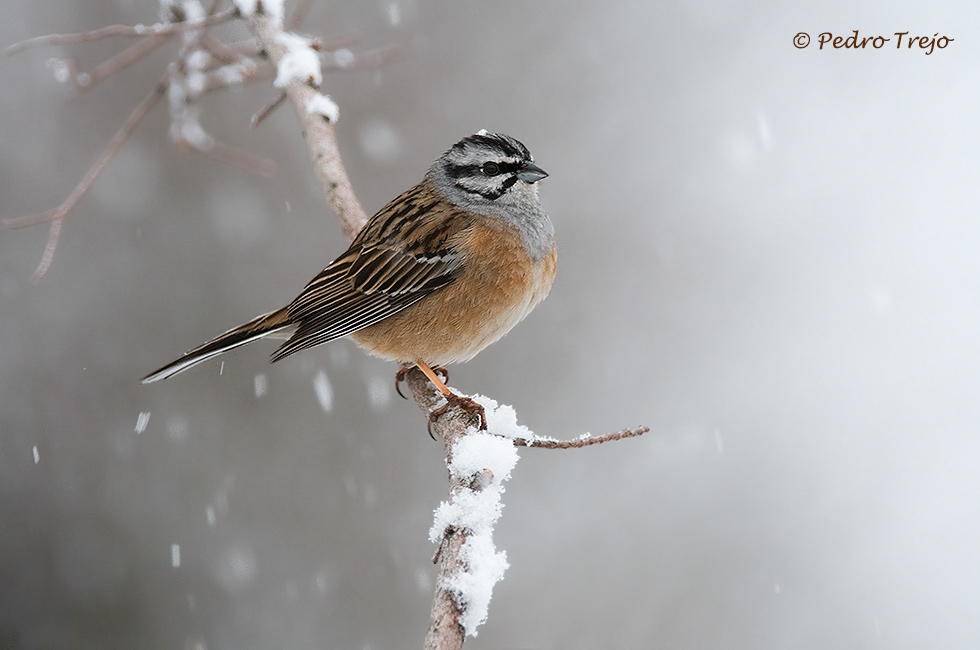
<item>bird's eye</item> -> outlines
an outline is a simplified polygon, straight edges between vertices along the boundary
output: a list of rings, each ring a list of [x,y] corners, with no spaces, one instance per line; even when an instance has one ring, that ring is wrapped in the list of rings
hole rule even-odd
[[[482,167],[482,171],[485,175],[490,176],[494,176],[500,174],[500,169],[498,164],[494,162],[486,162]]]

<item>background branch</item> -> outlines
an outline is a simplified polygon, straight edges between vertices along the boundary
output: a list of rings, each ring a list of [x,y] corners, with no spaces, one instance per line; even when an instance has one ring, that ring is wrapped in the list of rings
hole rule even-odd
[[[50,267],[59,239],[64,217],[89,190],[94,183],[149,111],[166,93],[170,74],[168,71],[151,92],[136,108],[131,114],[65,201],[55,209],[39,214],[21,218],[4,220],[4,225],[10,228],[20,228],[51,221],[48,239],[42,259],[32,277],[33,282],[38,282]]]
[[[63,34],[51,34],[28,39],[14,44],[6,48],[5,52],[8,56],[17,54],[31,48],[43,46],[89,42],[117,36],[132,37],[141,37],[163,35],[167,35],[205,28],[226,22],[238,15],[237,9],[234,8],[209,16],[197,21],[191,21],[167,23],[159,23],[151,25],[113,25],[86,32]]]
[[[350,39],[343,37],[332,39],[328,48],[320,39],[308,40],[282,30],[282,6],[272,2],[258,3],[250,10],[235,7],[216,13],[219,2],[215,0],[205,16],[189,21],[184,6],[168,5],[173,22],[149,25],[116,25],[81,33],[48,35],[23,41],[6,49],[11,55],[36,46],[87,42],[115,36],[142,37],[135,44],[101,62],[90,72],[80,71],[74,58],[48,60],[48,65],[58,81],[73,83],[72,94],[77,95],[137,62],[177,34],[183,35],[180,51],[168,69],[165,86],[158,86],[148,99],[140,104],[65,202],[51,210],[29,216],[4,220],[6,227],[17,228],[51,222],[45,250],[32,280],[38,282],[51,266],[60,238],[64,218],[89,189],[142,119],[167,90],[171,121],[170,138],[179,149],[193,151],[257,175],[270,176],[276,172],[276,163],[239,148],[219,142],[201,125],[196,100],[206,92],[267,78],[275,74],[286,56],[298,54],[316,74],[287,84],[277,77],[275,86],[288,87],[281,97],[253,118],[254,127],[287,96],[295,105],[325,197],[337,216],[346,235],[351,238],[368,219],[351,188],[337,149],[332,123],[339,113],[335,104],[317,91],[323,65],[317,57],[324,51],[329,70],[351,70],[382,66],[393,58],[402,48],[390,47],[354,54],[342,45]],[[257,42],[242,46],[227,46],[209,33],[209,28],[242,16],[242,12],[261,11],[263,6],[271,11],[249,15],[248,25]],[[310,8],[309,2],[299,4],[289,24],[298,26]],[[257,64],[254,55],[270,60]]]
[[[71,78],[74,83],[72,93],[76,96],[92,88],[105,79],[119,72],[142,59],[154,50],[166,43],[170,38],[170,34],[158,34],[138,41],[129,47],[98,65],[89,73],[73,74]]]

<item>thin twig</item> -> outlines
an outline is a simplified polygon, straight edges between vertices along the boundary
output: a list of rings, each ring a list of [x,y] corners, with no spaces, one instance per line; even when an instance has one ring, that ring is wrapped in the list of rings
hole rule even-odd
[[[49,234],[41,260],[31,279],[32,283],[37,284],[47,271],[53,261],[53,257],[59,241],[63,223],[63,215],[51,223],[49,230]]]
[[[7,47],[5,51],[9,57],[31,48],[49,45],[83,43],[115,36],[140,37],[159,35],[167,35],[200,29],[223,23],[238,17],[239,13],[237,9],[233,7],[222,12],[194,21],[167,23],[158,23],[150,25],[112,25],[87,32],[63,34],[52,34],[36,37],[19,42]]]
[[[137,62],[162,45],[170,39],[171,33],[153,36],[139,41],[122,51],[99,64],[89,73],[80,73],[73,75],[75,85],[72,95],[77,96],[93,87],[103,80]]]
[[[250,121],[253,128],[256,127],[269,115],[284,102],[287,98],[286,92],[282,92],[279,97],[263,109],[252,116]]]
[[[522,438],[513,438],[513,445],[531,448],[558,449],[575,449],[617,440],[639,436],[650,431],[648,426],[639,427],[596,437],[581,438],[577,440],[562,441],[539,438],[526,439]]]
[[[47,244],[41,261],[32,277],[32,282],[37,283],[49,269],[57,245],[61,230],[61,223],[66,215],[88,191],[99,176],[149,111],[165,94],[169,84],[169,71],[156,85],[152,91],[134,110],[123,125],[112,138],[106,147],[68,197],[61,205],[54,209],[37,215],[3,220],[7,228],[21,228],[52,221]]]
[[[99,175],[152,107],[165,93],[169,84],[169,73],[167,73],[144,100],[136,107],[122,127],[115,134],[106,147],[65,201],[58,207],[40,214],[23,217],[6,219],[3,222],[6,227],[13,229],[23,228],[62,218],[90,188]]]

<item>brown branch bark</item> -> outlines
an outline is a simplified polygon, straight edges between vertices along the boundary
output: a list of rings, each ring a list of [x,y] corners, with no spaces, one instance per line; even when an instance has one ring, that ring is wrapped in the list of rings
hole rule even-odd
[[[462,611],[452,594],[445,586],[447,582],[461,567],[460,552],[466,537],[461,531],[453,530],[445,533],[436,557],[440,564],[430,618],[430,624],[423,646],[425,650],[457,650],[462,647],[465,636],[460,620]],[[448,464],[452,457],[452,450],[457,441],[466,435],[467,428],[472,424],[472,418],[460,410],[450,410],[432,423],[431,430],[442,440]],[[406,377],[408,386],[421,410],[427,417],[439,404],[441,398],[419,369],[413,368]],[[450,474],[449,492],[452,494],[466,487]]]
[[[352,188],[340,155],[332,122],[321,115],[310,113],[306,108],[309,102],[319,94],[318,89],[308,83],[294,82],[284,89],[297,115],[307,142],[309,153],[326,199],[340,222],[344,235],[352,239],[368,219]],[[286,52],[286,47],[278,37],[284,30],[280,20],[268,15],[257,14],[244,19],[272,63],[278,66]]]

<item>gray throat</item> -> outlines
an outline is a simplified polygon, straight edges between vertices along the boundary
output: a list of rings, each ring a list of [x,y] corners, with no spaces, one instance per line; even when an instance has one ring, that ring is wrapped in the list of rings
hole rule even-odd
[[[551,220],[540,204],[537,185],[519,181],[502,196],[492,201],[465,192],[456,187],[451,179],[447,178],[438,165],[434,165],[427,176],[435,189],[440,195],[458,208],[484,215],[498,218],[505,224],[517,230],[532,262],[537,263],[553,249],[555,237],[555,231]]]

